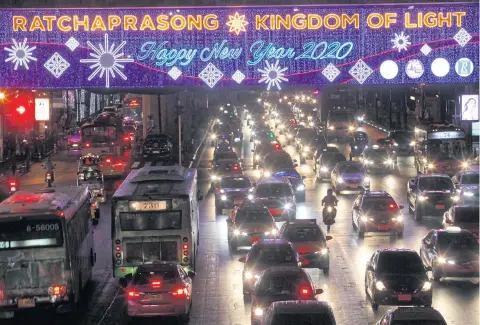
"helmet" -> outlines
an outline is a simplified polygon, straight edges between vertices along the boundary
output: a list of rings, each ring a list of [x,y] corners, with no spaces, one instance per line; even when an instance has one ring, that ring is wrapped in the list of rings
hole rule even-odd
[[[331,188],[327,190],[327,195],[332,195],[333,194],[333,190]]]

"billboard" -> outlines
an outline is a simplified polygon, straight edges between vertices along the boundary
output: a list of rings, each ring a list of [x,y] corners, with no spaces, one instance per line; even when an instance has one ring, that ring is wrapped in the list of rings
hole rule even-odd
[[[50,99],[48,98],[35,98],[35,120],[38,121],[49,121],[50,119]]]
[[[0,36],[3,58],[0,62],[0,87],[29,88],[153,88],[175,86],[201,86],[214,87],[256,85],[271,91],[294,85],[364,84],[473,83],[478,80],[479,3],[424,4],[325,5],[250,7],[130,8],[46,9],[0,9],[0,23],[3,27]]]
[[[461,117],[462,121],[478,121],[479,119],[479,106],[478,102],[479,100],[479,96],[478,94],[474,94],[472,95],[461,95]]]

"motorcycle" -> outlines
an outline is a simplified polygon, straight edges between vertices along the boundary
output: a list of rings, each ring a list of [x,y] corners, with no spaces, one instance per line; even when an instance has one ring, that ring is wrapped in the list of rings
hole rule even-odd
[[[52,187],[53,177],[53,173],[51,172],[46,172],[45,176],[45,180],[47,184],[47,185],[49,188]]]
[[[323,221],[326,226],[327,224],[327,231],[330,231],[330,227],[335,223],[336,212],[337,212],[335,207],[333,206],[325,206],[323,210]]]
[[[98,202],[96,199],[92,199],[91,202],[91,206],[90,211],[93,225],[97,225],[99,221],[100,215],[99,203]]]

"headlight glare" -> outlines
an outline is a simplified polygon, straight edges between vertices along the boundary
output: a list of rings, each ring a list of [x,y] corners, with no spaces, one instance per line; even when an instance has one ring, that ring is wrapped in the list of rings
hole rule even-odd
[[[427,196],[421,195],[419,197],[420,202],[421,201],[425,201],[429,198]]]
[[[377,281],[375,285],[377,290],[382,291],[386,289],[386,288],[382,281]]]
[[[469,197],[473,197],[474,195],[474,193],[472,192],[464,192],[464,194],[463,192],[464,196]]]
[[[299,191],[304,191],[305,190],[305,186],[302,184],[298,186],[297,186],[296,190]]]
[[[323,172],[327,172],[328,170],[328,168],[326,167],[322,167],[319,169]]]
[[[292,207],[291,203],[287,203],[284,205],[284,209],[288,210]]]
[[[247,199],[252,200],[254,199],[252,198],[254,198],[252,194],[248,194]]]
[[[227,200],[227,196],[226,195],[222,195],[221,198],[222,201],[226,201]]]
[[[425,282],[422,288],[422,291],[429,291],[431,289],[432,285],[432,283],[428,281],[426,282]]]
[[[459,199],[459,196],[455,195],[450,198],[455,202],[459,201],[460,197]]]
[[[363,181],[366,183],[369,183],[370,182],[370,178],[367,176],[366,176]]]
[[[240,236],[240,231],[237,229],[234,230],[234,235],[238,236],[239,234]]]
[[[341,176],[337,178],[337,182],[340,183],[344,183],[344,180]]]
[[[258,307],[254,309],[254,315],[258,317],[264,316],[263,315],[263,310],[262,308],[258,308]]]

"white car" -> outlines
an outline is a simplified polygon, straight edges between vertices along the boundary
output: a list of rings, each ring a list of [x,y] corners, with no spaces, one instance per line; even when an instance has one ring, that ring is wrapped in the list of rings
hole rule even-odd
[[[360,162],[350,161],[338,162],[331,174],[331,179],[333,188],[336,193],[339,194],[343,191],[350,190],[348,191],[366,190],[370,190],[370,178],[364,166]]]

